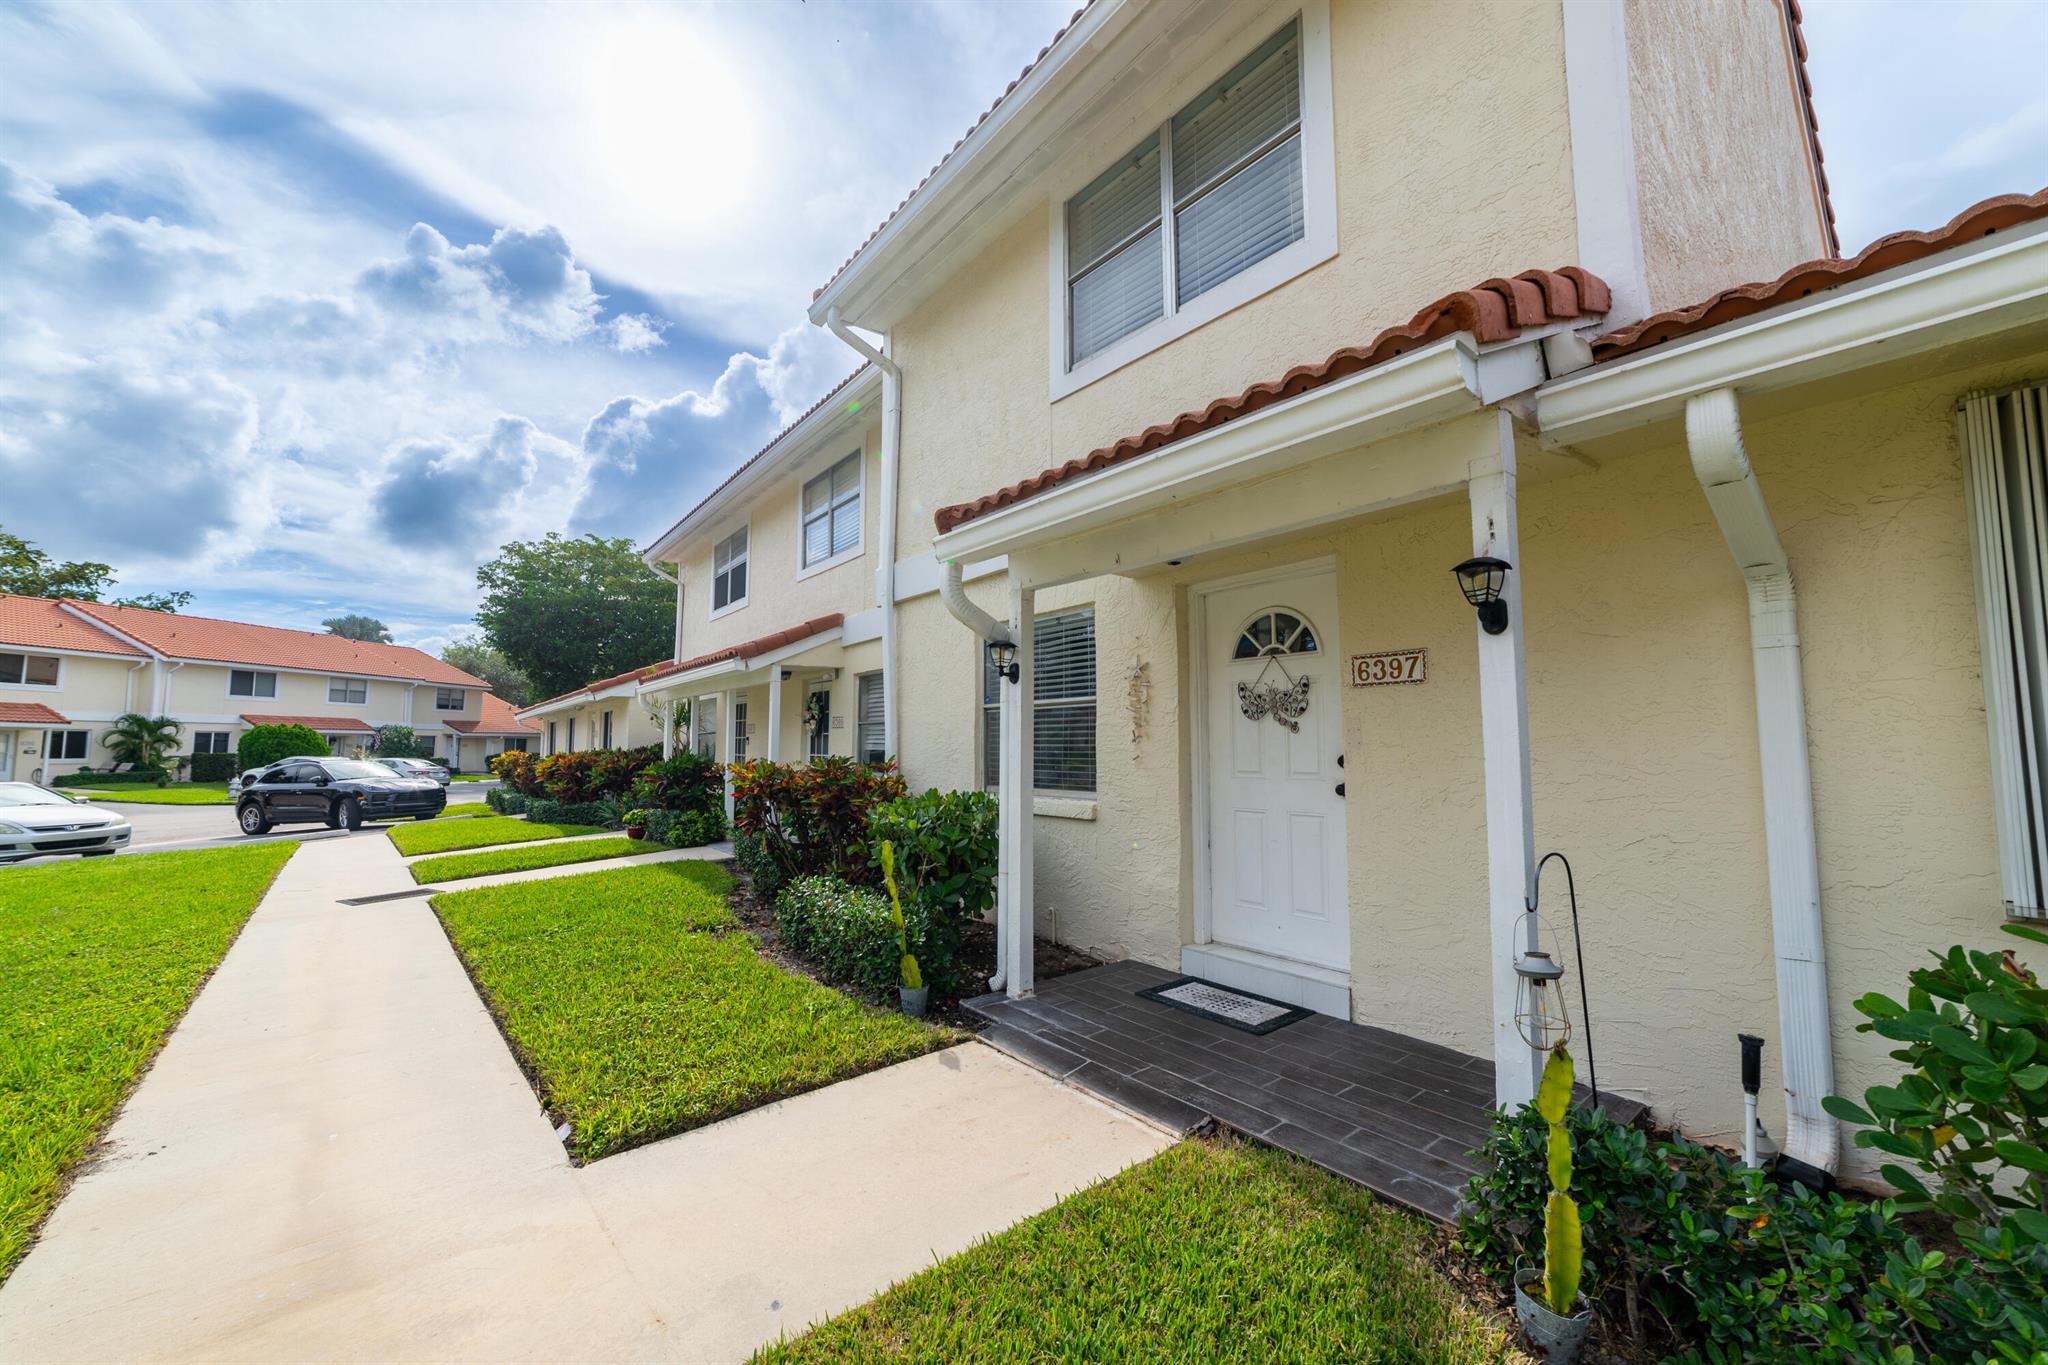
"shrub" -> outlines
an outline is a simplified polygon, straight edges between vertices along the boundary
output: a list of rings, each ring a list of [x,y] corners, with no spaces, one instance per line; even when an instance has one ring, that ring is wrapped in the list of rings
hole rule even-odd
[[[244,733],[238,742],[238,757],[242,771],[249,771],[294,756],[328,756],[331,752],[329,744],[310,728],[296,724],[259,724]]]
[[[869,823],[870,846],[879,865],[878,847],[885,841],[894,846],[899,878],[906,894],[926,901],[937,911],[959,922],[983,916],[995,905],[998,856],[998,812],[996,799],[986,792],[943,792],[933,789],[918,795],[904,796],[876,807]]]
[[[718,842],[726,837],[727,828],[722,807],[711,808],[671,814],[670,826],[661,837],[664,842],[675,847],[697,847]]]
[[[653,761],[640,770],[631,787],[632,799],[645,806],[677,812],[702,810],[723,805],[723,772],[717,762],[686,751],[671,758]]]
[[[377,728],[373,742],[369,747],[380,757],[397,758],[431,758],[418,740],[414,728],[401,724],[389,724]]]
[[[905,942],[920,965],[925,982],[939,996],[951,995],[959,982],[958,946],[933,924],[922,903],[910,902],[903,906],[905,924],[901,936],[886,898],[870,888],[855,886],[838,877],[811,875],[792,880],[776,899],[776,917],[779,935],[784,946],[817,962],[833,978],[877,998],[892,996],[900,983]]]
[[[236,755],[223,753],[200,753],[191,756],[188,777],[195,782],[229,781],[239,772],[239,762]]]
[[[653,745],[629,749],[591,750],[587,773],[586,799],[606,797],[627,798],[644,770],[660,760],[658,748]]]
[[[512,750],[493,756],[488,762],[489,771],[513,792],[529,796],[539,794],[540,786],[536,771],[537,761],[536,756],[525,751]]]
[[[846,757],[819,758],[803,765],[785,765],[759,760],[731,767],[734,802],[733,826],[736,834],[760,838],[759,858],[776,865],[778,884],[798,876],[827,873],[868,884],[878,879],[868,846],[868,825],[876,806],[904,796],[904,781],[893,763],[868,767]]]
[[[130,769],[119,771],[94,771],[89,768],[83,768],[74,773],[47,778],[45,785],[55,788],[71,786],[90,787],[103,787],[121,785],[158,785],[168,779],[169,773],[162,769]]]
[[[487,790],[485,794],[485,802],[490,809],[500,814],[515,815],[524,813],[529,798],[518,792],[503,787]]]
[[[734,861],[751,881],[755,897],[764,905],[773,905],[789,878],[779,861],[769,855],[763,835],[734,832],[733,837]]]
[[[545,797],[533,797],[524,799],[522,813],[533,822],[551,824],[572,824],[605,827],[610,823],[613,812],[598,802],[564,802]],[[618,827],[616,823],[611,823],[611,827]]]

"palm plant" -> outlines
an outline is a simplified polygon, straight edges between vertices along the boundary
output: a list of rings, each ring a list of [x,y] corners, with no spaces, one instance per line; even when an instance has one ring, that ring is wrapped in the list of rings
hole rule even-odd
[[[117,765],[125,763],[137,769],[160,768],[167,753],[175,750],[182,734],[182,723],[164,714],[152,717],[133,712],[119,716],[101,740]]]

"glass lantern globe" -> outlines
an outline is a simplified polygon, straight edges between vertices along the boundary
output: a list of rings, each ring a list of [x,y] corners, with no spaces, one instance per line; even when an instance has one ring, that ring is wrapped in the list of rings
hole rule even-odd
[[[1514,964],[1518,979],[1515,1021],[1518,1032],[1526,1044],[1536,1051],[1550,1052],[1570,1038],[1571,1026],[1561,987],[1563,969],[1547,952],[1533,949],[1521,955]]]

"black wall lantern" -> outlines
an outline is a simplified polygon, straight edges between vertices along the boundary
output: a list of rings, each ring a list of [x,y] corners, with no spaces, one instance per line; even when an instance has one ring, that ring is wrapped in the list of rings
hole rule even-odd
[[[1020,682],[1021,670],[1016,660],[1017,646],[1008,640],[989,640],[985,646],[991,663],[998,676],[1014,684]]]
[[[1476,556],[1461,563],[1453,569],[1463,594],[1476,609],[1481,628],[1490,635],[1499,635],[1507,629],[1509,622],[1508,606],[1502,599],[1507,576],[1512,567],[1507,561],[1491,556]]]

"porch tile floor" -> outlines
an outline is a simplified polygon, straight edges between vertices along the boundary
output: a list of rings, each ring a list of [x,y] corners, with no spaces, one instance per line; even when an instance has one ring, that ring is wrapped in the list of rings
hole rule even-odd
[[[1175,979],[1178,974],[1133,961],[1122,961],[1045,981],[1033,998],[1015,1001],[997,993],[965,1001],[966,1010],[988,1024],[983,1040],[1034,1066],[1183,1134],[1215,1122],[1292,1153],[1392,1200],[1442,1220],[1453,1219],[1460,1189],[1479,1169],[1468,1153],[1481,1145],[1493,1099],[1492,1062],[1408,1037],[1319,1015],[1260,1037],[1134,995],[1140,989]]]

